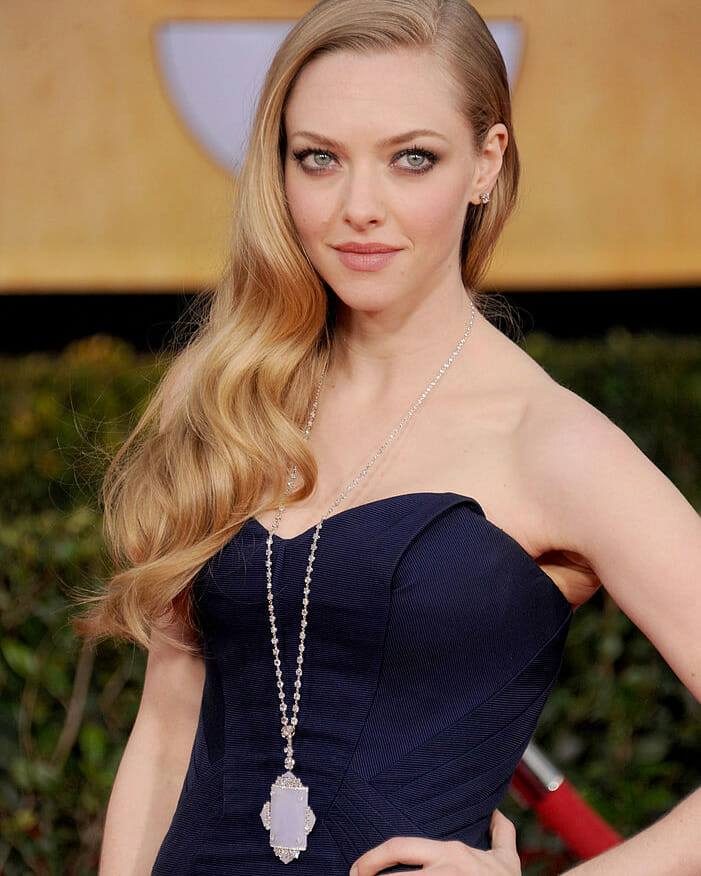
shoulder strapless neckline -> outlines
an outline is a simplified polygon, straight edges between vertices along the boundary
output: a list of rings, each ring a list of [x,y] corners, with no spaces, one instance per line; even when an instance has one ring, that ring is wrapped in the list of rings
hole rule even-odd
[[[480,503],[472,497],[449,491],[441,493],[428,491],[411,492],[384,497],[347,508],[333,514],[326,518],[324,523],[326,527],[331,520],[373,508],[378,505],[389,502],[414,498],[441,496],[452,496],[472,502],[477,508],[479,512],[486,520],[486,516]],[[281,537],[276,533],[272,537],[282,542],[292,542],[306,537],[317,527],[317,522],[298,534],[288,538]],[[244,525],[254,524],[266,533],[270,531],[256,517],[250,517]]]
[[[473,512],[483,519],[485,525],[496,530],[512,542],[515,547],[524,555],[555,588],[566,603],[571,605],[555,582],[540,566],[522,545],[512,536],[496,524],[488,519],[480,502],[472,496],[450,491],[441,492],[423,491],[416,491],[384,497],[344,509],[329,516],[324,522],[324,527],[328,527],[334,521],[338,521],[356,514],[367,512],[380,505],[393,502],[439,496],[452,497],[468,501]],[[281,537],[277,533],[273,534],[273,541],[291,545],[298,541],[309,537],[318,524],[318,522],[294,536],[287,538]],[[267,536],[270,531],[257,518],[251,517],[242,525],[255,527]]]

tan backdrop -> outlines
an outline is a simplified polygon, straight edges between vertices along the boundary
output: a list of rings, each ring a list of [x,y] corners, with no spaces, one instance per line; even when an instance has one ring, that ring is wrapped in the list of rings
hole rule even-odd
[[[310,6],[307,0],[60,0],[24,0],[0,4],[0,290],[182,290],[212,284],[221,264],[234,179],[211,161],[188,133],[166,96],[155,59],[153,32],[156,24],[175,19],[295,18]],[[514,94],[516,132],[524,168],[520,208],[505,232],[489,282],[503,289],[688,284],[701,280],[699,197],[699,65],[695,60],[701,40],[699,0],[557,0],[476,0],[485,18],[518,17],[525,28],[525,50]]]

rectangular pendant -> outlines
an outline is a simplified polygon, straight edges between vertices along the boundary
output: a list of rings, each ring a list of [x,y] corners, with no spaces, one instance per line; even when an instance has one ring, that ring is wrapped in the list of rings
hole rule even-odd
[[[271,789],[270,824],[270,845],[274,847],[281,847],[293,850],[307,850],[307,833],[305,829],[305,820],[308,798],[308,787],[281,787],[274,784]]]
[[[277,857],[286,864],[298,858],[300,853],[307,848],[306,836],[313,829],[316,819],[314,813],[308,805],[308,787],[303,785],[300,779],[288,770],[271,785],[270,799],[262,807],[260,817],[264,826],[270,833],[269,842]]]

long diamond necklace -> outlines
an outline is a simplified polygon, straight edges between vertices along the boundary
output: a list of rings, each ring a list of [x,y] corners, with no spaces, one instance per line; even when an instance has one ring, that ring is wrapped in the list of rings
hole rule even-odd
[[[445,373],[461,350],[471,332],[475,317],[475,304],[471,301],[471,316],[467,329],[453,352],[421,395],[371,459],[338,497],[319,521],[314,532],[306,570],[296,675],[292,719],[288,720],[282,677],[272,590],[272,541],[285,509],[284,505],[279,506],[267,539],[266,560],[267,593],[274,659],[281,715],[281,735],[286,741],[284,762],[287,771],[271,785],[270,799],[266,801],[260,813],[264,826],[269,832],[269,843],[278,858],[288,864],[307,848],[307,837],[315,823],[315,816],[308,804],[309,788],[291,771],[295,764],[292,740],[297,727],[311,576],[320,531],[324,521],[373,466]],[[316,413],[320,394],[326,375],[326,367],[318,384],[303,440],[308,439]],[[297,477],[297,469],[294,465],[287,485],[288,493]]]

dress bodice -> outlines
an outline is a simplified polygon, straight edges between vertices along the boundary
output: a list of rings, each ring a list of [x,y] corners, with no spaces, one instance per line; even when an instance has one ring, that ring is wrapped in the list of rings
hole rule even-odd
[[[487,520],[476,500],[456,493],[420,493],[393,496],[330,515],[321,528],[310,588],[298,727],[294,737],[295,773],[309,789],[309,804],[317,817],[303,853],[288,865],[276,859],[259,814],[273,782],[286,770],[268,612],[265,561],[267,530],[252,517],[226,546],[207,563],[193,582],[193,595],[204,643],[206,674],[200,715],[189,766],[177,808],[153,869],[154,876],[296,873],[300,876],[347,876],[350,864],[364,852],[396,834],[455,840],[489,849],[489,821],[506,792],[558,672],[572,611],[552,580],[511,536]],[[314,526],[292,539],[273,537],[273,593],[288,718],[292,707],[305,573]]]

